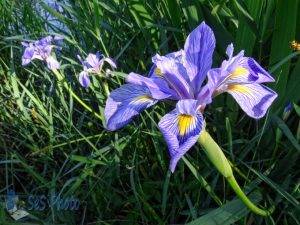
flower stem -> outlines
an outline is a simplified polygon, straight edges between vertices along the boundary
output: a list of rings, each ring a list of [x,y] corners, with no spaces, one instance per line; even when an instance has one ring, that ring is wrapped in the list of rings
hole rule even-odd
[[[233,175],[231,176],[226,178],[228,182],[233,189],[237,195],[251,211],[259,215],[264,216],[268,216],[274,211],[275,207],[273,206],[266,210],[261,209],[254,205],[241,189],[234,176]]]
[[[216,168],[226,179],[230,185],[237,195],[251,211],[255,213],[263,216],[267,216],[271,214],[274,210],[274,207],[269,208],[271,209],[265,210],[261,209],[254,205],[241,189],[236,180],[234,176],[230,165],[226,157],[223,152],[219,146],[213,139],[209,134],[207,131],[203,130],[198,141],[203,148],[203,149],[208,157],[212,163]]]
[[[77,102],[81,104],[84,108],[90,112],[97,118],[101,120],[102,120],[102,117],[88,106],[76,95],[68,85],[66,81],[64,80],[62,75],[60,74],[58,70],[54,69],[52,71],[56,76],[59,81],[63,83],[63,85],[73,97],[73,98],[77,100]]]
[[[109,87],[107,80],[105,79],[103,82],[104,89],[107,97],[109,97],[110,94]]]

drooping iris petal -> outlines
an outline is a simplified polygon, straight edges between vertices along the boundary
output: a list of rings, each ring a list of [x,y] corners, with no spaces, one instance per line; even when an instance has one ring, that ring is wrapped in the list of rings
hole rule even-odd
[[[46,58],[47,65],[49,69],[53,70],[54,69],[58,69],[59,67],[59,62],[51,56],[50,56]]]
[[[173,98],[178,99],[178,97],[175,91],[169,88],[168,84],[167,83],[164,79],[154,78],[145,77],[138,74],[132,72],[126,77],[126,81],[129,83],[135,84],[147,87],[151,93],[151,96],[155,99],[159,99],[157,100],[168,98]]]
[[[81,73],[80,71],[79,77],[79,81],[82,87],[83,86],[85,88],[89,87],[90,83],[91,83],[90,78],[87,72],[86,71],[82,71]]]
[[[256,83],[274,82],[275,81],[273,77],[264,69],[252,58],[248,57],[244,57],[240,60],[239,65],[242,67],[248,70],[253,78],[254,78]]]
[[[117,68],[117,64],[116,64],[115,60],[114,60],[111,58],[107,58],[109,57],[105,58],[104,57],[104,61],[110,64],[113,68]]]
[[[84,61],[80,55],[77,55],[77,57],[82,64],[85,68],[89,67],[89,64],[85,61]]]
[[[184,56],[184,64],[191,82],[194,89],[195,93],[199,93],[202,84],[206,77],[207,71],[211,68],[212,62],[212,57],[215,46],[215,38],[212,30],[203,21],[199,26],[190,33],[185,43],[184,50],[185,55]]]
[[[197,100],[187,99],[185,100],[180,100],[177,104],[175,109],[169,113],[164,116],[159,123],[159,127],[163,135],[168,146],[171,158],[170,168],[173,173],[178,162],[182,157],[197,141],[199,137],[202,130],[203,117],[201,113],[197,109]]]
[[[268,109],[277,96],[277,95],[274,91],[267,87],[263,85],[255,83],[251,83],[253,84],[229,84],[227,88],[227,92],[233,96],[233,97],[238,103],[245,113],[251,117],[258,119],[259,118],[263,117],[266,113]]]
[[[29,45],[29,43],[23,42],[20,43],[25,47],[28,47]]]
[[[22,57],[22,65],[26,65],[30,63],[33,58],[34,54],[34,48],[32,47],[27,47],[24,52],[23,56]]]
[[[161,75],[167,82],[171,89],[173,89],[181,99],[191,99],[195,96],[193,96],[193,91],[190,89],[193,88],[189,85],[188,80],[187,72],[183,65],[175,60],[174,59],[161,56],[164,59],[156,62],[157,68],[159,68],[159,72]]]
[[[147,88],[139,85],[131,84],[126,84],[121,87],[112,91],[110,95],[107,100],[104,114],[107,122],[107,129],[113,131],[121,128],[126,125],[136,116],[142,111],[156,103],[156,101],[151,96],[151,94]]]
[[[63,40],[63,37],[56,35],[55,35],[53,39],[55,41],[59,41]]]

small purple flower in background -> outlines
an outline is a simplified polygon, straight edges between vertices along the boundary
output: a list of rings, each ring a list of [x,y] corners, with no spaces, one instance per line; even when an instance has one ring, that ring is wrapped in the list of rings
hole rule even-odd
[[[37,41],[30,43],[22,42],[22,46],[26,47],[24,53],[22,57],[22,65],[26,65],[30,63],[32,60],[37,59],[44,61],[46,61],[48,68],[52,70],[53,69],[57,69],[59,68],[59,64],[58,62],[51,54],[52,49],[57,46],[51,44],[52,41],[55,41],[62,40],[62,38],[57,36],[51,37],[53,36],[48,36],[46,37],[41,39]]]
[[[184,45],[184,49],[164,56],[157,55],[152,58],[154,64],[151,69],[148,78],[135,73],[130,73],[125,80],[130,84],[126,84],[112,92],[107,100],[105,110],[105,115],[107,123],[107,129],[114,131],[126,125],[143,110],[157,103],[158,100],[163,100],[168,99],[177,102],[176,108],[164,116],[159,123],[159,127],[163,135],[168,146],[171,157],[170,169],[173,173],[176,166],[181,157],[198,141],[204,121],[202,114],[207,104],[212,103],[212,98],[226,91],[233,96],[244,111],[250,116],[254,118],[260,118],[265,115],[266,111],[277,96],[275,92],[260,83],[271,82],[275,80],[252,58],[243,57],[243,51],[233,58],[233,44],[229,45],[226,52],[229,59],[223,62],[220,68],[211,69],[213,52],[215,47],[215,38],[211,29],[203,22],[193,31],[189,35]],[[205,81],[208,75],[208,79],[205,84]]]
[[[89,87],[90,83],[91,83],[90,79],[89,74],[97,74],[101,76],[101,74],[104,61],[105,62],[109,63],[113,68],[117,68],[116,62],[111,58],[107,57],[106,57],[98,52],[95,54],[88,54],[88,55],[85,61],[83,61],[81,57],[78,54],[77,56],[79,60],[80,60],[84,67],[84,69],[79,75],[79,81],[81,85],[85,88]]]

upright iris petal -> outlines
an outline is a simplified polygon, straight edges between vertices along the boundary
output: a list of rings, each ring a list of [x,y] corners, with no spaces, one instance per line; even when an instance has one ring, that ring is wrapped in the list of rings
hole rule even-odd
[[[86,61],[89,65],[89,68],[88,69],[92,72],[99,73],[100,71],[100,67],[102,62],[100,56],[99,52],[95,53],[97,54],[91,54],[91,53],[87,55]]]
[[[160,129],[167,143],[171,157],[170,169],[173,173],[177,164],[177,163],[182,157],[197,141],[199,137],[202,130],[203,118],[202,114],[197,110],[197,100],[188,99],[186,100],[180,100],[177,104],[175,109],[169,113],[164,116],[159,123]]]
[[[184,48],[184,64],[187,70],[190,80],[195,92],[198,93],[200,92],[201,86],[206,77],[207,71],[211,68],[212,62],[212,57],[215,46],[215,38],[212,30],[203,22],[194,30],[190,33],[185,43]]]
[[[173,59],[166,57],[162,57],[162,60],[156,62],[157,68],[159,68],[159,72],[163,78],[167,81],[168,85],[175,91],[180,98],[181,99],[186,99],[193,98],[193,92],[190,85],[189,84],[187,76],[186,69],[182,64]]]

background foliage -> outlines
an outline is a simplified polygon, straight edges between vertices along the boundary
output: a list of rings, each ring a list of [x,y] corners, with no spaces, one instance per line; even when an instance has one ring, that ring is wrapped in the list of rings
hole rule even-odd
[[[27,222],[42,224],[181,224],[185,223],[207,225],[223,224],[256,225],[283,224],[300,224],[300,169],[299,165],[300,139],[299,117],[300,109],[297,104],[300,98],[300,69],[299,52],[294,52],[290,45],[291,40],[300,40],[300,5],[298,0],[163,0],[159,1],[151,0],[76,0],[58,1],[56,7],[51,7],[44,2],[32,0],[0,0],[0,193],[4,195],[9,187],[17,192],[25,194],[48,194],[55,192],[65,196],[73,194],[82,201],[80,211],[60,211],[54,208],[43,211],[31,211]],[[170,109],[162,103],[146,111],[127,127],[113,134],[104,129],[104,120],[98,120],[74,101],[43,63],[37,61],[24,68],[20,64],[23,51],[20,41],[38,39],[48,34],[62,34],[64,38],[63,48],[56,55],[61,62],[63,72],[69,85],[89,105],[95,110],[103,113],[106,97],[99,80],[93,78],[93,88],[81,89],[77,79],[82,67],[75,56],[98,51],[117,59],[119,69],[109,81],[111,91],[123,84],[125,75],[133,70],[146,75],[151,66],[151,57],[156,53],[164,54],[182,48],[187,35],[204,19],[216,34],[217,46],[214,55],[215,67],[224,59],[226,46],[233,41],[237,52],[245,48],[246,55],[255,57],[278,81],[272,86],[280,95],[265,118],[257,121],[247,117],[230,97],[225,95],[219,96],[205,113],[208,130],[221,146],[231,161],[239,182],[250,194],[251,199],[262,207],[276,205],[276,212],[269,218],[262,218],[249,212],[207,160],[199,146],[194,146],[179,164],[175,173],[171,175],[168,169],[169,159],[168,150],[157,125],[160,118]],[[0,212],[0,224],[15,224],[6,212],[3,197]],[[282,111],[289,102],[294,104],[289,112]]]

